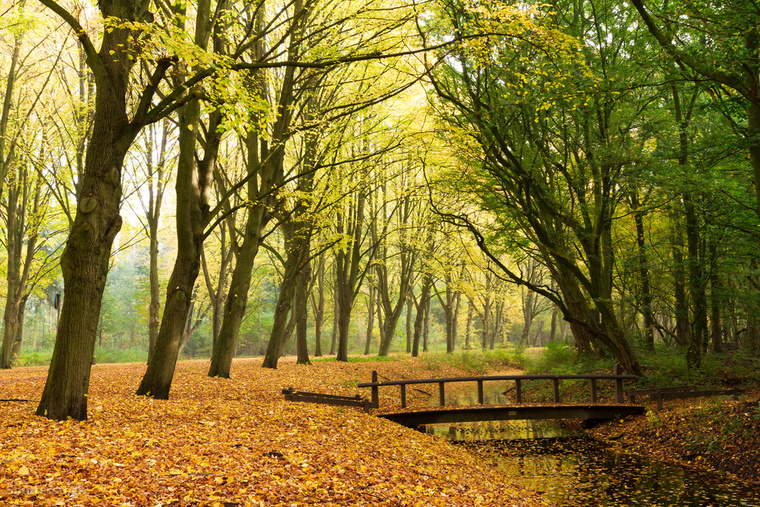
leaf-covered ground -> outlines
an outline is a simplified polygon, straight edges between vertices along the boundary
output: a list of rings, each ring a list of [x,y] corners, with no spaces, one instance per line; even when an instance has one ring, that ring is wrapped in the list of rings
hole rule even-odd
[[[284,360],[278,370],[261,369],[259,360],[235,360],[232,380],[206,378],[207,362],[179,363],[169,402],[133,396],[145,367],[141,364],[93,366],[89,401],[89,421],[53,422],[33,415],[45,381],[47,368],[37,367],[0,371],[0,398],[32,400],[0,402],[0,505],[131,506],[379,505],[478,505],[521,506],[544,505],[538,496],[516,486],[463,449],[353,409],[286,402],[281,395],[282,387],[349,395],[370,393],[355,387],[356,383],[369,381],[372,369],[389,379],[465,374],[454,370],[426,371],[422,363],[415,360],[343,363],[321,362],[305,367]]]
[[[752,390],[740,399],[735,400],[728,397],[698,398],[683,400],[666,401],[662,411],[657,411],[654,403],[648,403],[648,414],[643,417],[633,417],[599,426],[591,431],[593,437],[611,441],[621,448],[662,460],[705,471],[718,471],[755,484],[760,484],[760,391]]]

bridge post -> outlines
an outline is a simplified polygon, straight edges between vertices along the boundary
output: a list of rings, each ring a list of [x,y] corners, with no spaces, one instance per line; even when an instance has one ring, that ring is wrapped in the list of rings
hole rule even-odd
[[[552,378],[553,384],[553,398],[555,403],[559,403],[560,401],[559,388],[559,380],[558,378],[554,378],[553,380]]]
[[[624,403],[623,380],[624,379],[618,378],[614,381],[616,382],[616,402],[620,404]],[[615,365],[615,375],[619,376],[623,374],[622,371],[622,367],[619,363]]]
[[[522,402],[521,381],[520,379],[515,379],[515,388],[516,400],[516,404],[521,404]]]
[[[438,382],[439,384],[439,400],[440,406],[445,406],[445,386],[444,388],[445,383],[443,382]]]
[[[405,408],[406,406],[406,384],[400,384],[401,408]]]
[[[478,380],[477,382],[478,396],[478,403],[481,405],[485,404],[484,403],[484,395],[483,380]]]
[[[379,408],[379,387],[377,386],[378,380],[378,376],[377,371],[373,370],[372,373],[371,381],[374,385],[371,388],[371,403],[374,408]]]
[[[590,378],[591,386],[591,402],[592,404],[597,402],[598,397],[597,388],[597,379],[593,378],[591,380]]]

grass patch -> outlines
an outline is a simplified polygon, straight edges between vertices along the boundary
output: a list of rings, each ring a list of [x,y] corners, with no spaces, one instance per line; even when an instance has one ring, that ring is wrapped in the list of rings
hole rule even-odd
[[[401,355],[380,356],[374,355],[369,355],[365,356],[348,356],[348,363],[359,362],[383,362],[396,361],[409,356]],[[320,357],[313,357],[309,359],[313,363],[324,363],[337,362],[335,356],[322,356]]]
[[[23,346],[19,357],[13,363],[14,367],[33,366],[45,366],[49,365],[52,358],[53,349],[43,349],[31,352],[24,351]]]
[[[639,387],[665,387],[684,383],[702,387],[752,387],[760,384],[760,359],[751,356],[740,351],[729,353],[709,353],[705,355],[699,368],[691,369],[687,367],[685,356],[685,350],[665,346],[657,348],[654,352],[639,351],[639,359],[643,366],[645,376],[638,381]]]
[[[569,375],[578,374],[586,374],[599,371],[609,371],[614,367],[615,361],[610,358],[599,358],[591,354],[578,354],[574,348],[561,341],[550,342],[541,354],[527,361],[525,365],[526,373],[533,374],[565,374]]]
[[[518,368],[524,368],[525,358],[521,349],[510,348],[504,349],[477,351],[462,351],[451,353],[428,353],[421,356],[423,362],[428,370],[439,370],[444,366],[452,366],[473,373],[482,374],[505,367]]]

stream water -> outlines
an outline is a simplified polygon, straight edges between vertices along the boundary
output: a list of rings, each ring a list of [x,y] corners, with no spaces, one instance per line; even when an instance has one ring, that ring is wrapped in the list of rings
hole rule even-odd
[[[472,453],[489,462],[500,471],[522,486],[542,493],[546,499],[558,505],[575,507],[608,506],[660,506],[664,507],[699,506],[760,506],[760,487],[729,480],[714,474],[704,474],[680,467],[646,459],[637,455],[615,452],[598,442],[575,435],[558,425],[548,421],[511,421],[506,423],[475,423],[466,425],[429,427],[427,431],[459,442]]]
[[[573,507],[615,506],[708,507],[731,507],[760,506],[760,486],[730,480],[717,474],[708,474],[647,459],[638,455],[616,452],[603,444],[574,433],[554,421],[539,420],[535,421],[511,421],[428,426],[426,431],[459,443],[522,486],[542,493],[546,499],[558,505]],[[472,405],[477,403],[477,395],[471,390],[461,389],[447,397],[447,405]],[[494,386],[486,390],[486,403],[506,403],[505,394]]]

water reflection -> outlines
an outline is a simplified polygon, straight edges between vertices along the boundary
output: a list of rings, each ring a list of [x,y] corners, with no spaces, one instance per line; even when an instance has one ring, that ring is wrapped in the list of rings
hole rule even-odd
[[[569,507],[624,506],[681,507],[739,507],[760,506],[760,487],[728,480],[716,475],[701,473],[632,455],[614,452],[602,444],[573,433],[555,422],[544,420],[520,420],[448,425],[433,425],[426,428],[426,432],[458,442],[521,485],[544,494],[545,498],[556,504]],[[477,405],[477,392],[474,386],[463,384],[447,388],[446,397],[447,405]],[[485,404],[503,404],[512,403],[510,390],[497,382],[484,385]],[[437,397],[432,393],[423,393],[430,396],[432,405],[437,405]]]
[[[549,420],[513,420],[507,421],[477,422],[464,424],[446,425],[431,425],[425,428],[426,433],[444,437],[455,442],[474,442],[495,441],[519,439],[536,439],[578,436],[575,433]]]
[[[561,438],[557,439],[543,439],[462,443],[473,453],[488,461],[506,475],[517,478],[516,482],[531,489],[542,492],[548,500],[563,506],[661,506],[665,507],[698,506],[760,506],[760,488],[718,478],[658,462],[650,462],[638,456],[612,452],[601,444],[582,438]]]

